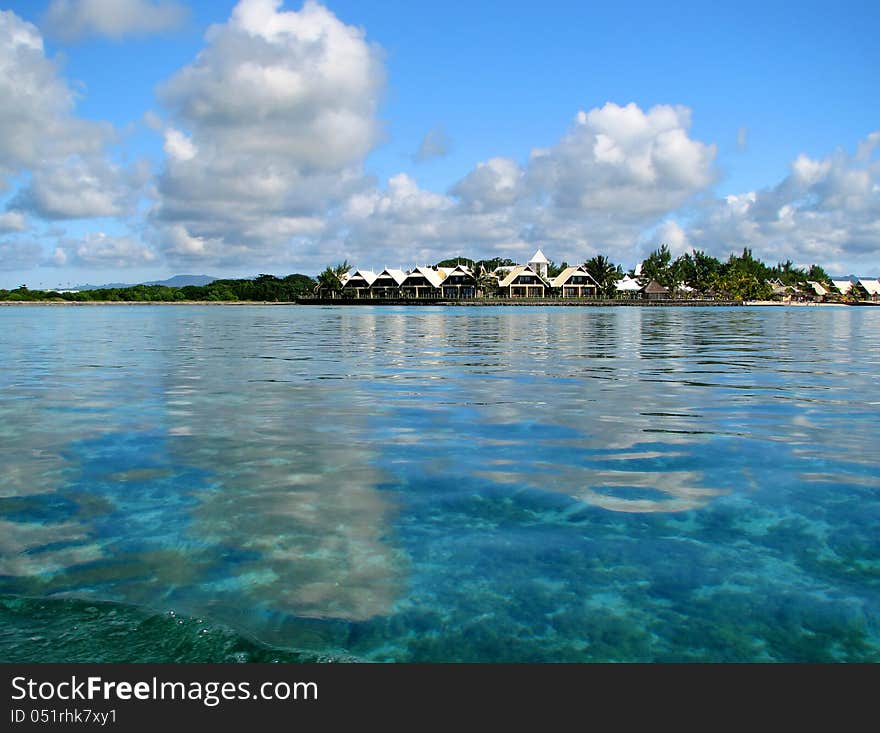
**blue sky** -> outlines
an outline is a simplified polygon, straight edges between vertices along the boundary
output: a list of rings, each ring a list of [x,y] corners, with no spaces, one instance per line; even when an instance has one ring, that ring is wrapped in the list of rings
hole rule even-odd
[[[0,4],[0,91],[9,102],[0,112],[0,181],[0,287],[156,279],[183,272],[248,276],[260,272],[315,272],[343,258],[363,267],[411,266],[455,255],[527,257],[540,245],[553,260],[581,261],[600,251],[629,268],[663,240],[677,252],[699,247],[722,257],[747,245],[768,261],[818,262],[834,273],[880,274],[880,114],[878,92],[880,3],[737,3],[502,3],[329,2],[323,5],[261,0],[190,2],[163,0],[33,0]]]

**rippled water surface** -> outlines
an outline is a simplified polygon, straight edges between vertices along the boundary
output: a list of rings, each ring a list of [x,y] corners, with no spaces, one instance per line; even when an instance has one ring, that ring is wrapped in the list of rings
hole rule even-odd
[[[0,308],[0,660],[185,661],[335,659],[439,661],[880,660],[880,308],[488,308],[114,306]]]

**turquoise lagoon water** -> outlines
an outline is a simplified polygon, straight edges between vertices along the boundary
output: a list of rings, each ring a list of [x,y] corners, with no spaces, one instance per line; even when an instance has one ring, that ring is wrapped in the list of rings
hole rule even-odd
[[[167,307],[0,308],[0,659],[7,661],[221,661],[242,660],[509,661],[880,661],[880,308],[623,308]]]

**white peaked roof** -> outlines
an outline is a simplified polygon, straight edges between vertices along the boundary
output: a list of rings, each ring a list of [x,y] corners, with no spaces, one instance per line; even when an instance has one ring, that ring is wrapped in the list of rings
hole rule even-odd
[[[859,279],[859,283],[871,296],[880,295],[880,281],[873,279]]]
[[[392,269],[386,268],[376,276],[374,280],[387,276],[392,278],[398,286],[406,279],[406,273],[398,269]]]
[[[433,287],[439,287],[444,278],[443,274],[431,268],[419,266],[410,272],[406,277],[403,284],[405,284],[405,280],[411,277],[423,276]]]
[[[340,283],[344,286],[345,284],[351,277],[352,276],[350,272],[344,272],[339,278]]]
[[[829,291],[820,283],[815,281],[807,281],[807,284],[811,286],[814,291],[816,295],[821,296],[827,295]]]
[[[642,287],[635,278],[631,278],[628,274],[616,282],[615,285],[616,290],[620,292],[626,292],[639,291]]]
[[[562,287],[574,274],[586,275],[590,280],[594,286],[598,287],[598,285],[583,265],[566,267],[558,276],[551,281],[551,286],[555,288]]]
[[[528,264],[549,264],[549,261],[541,250],[542,249],[538,249],[530,260]]]
[[[447,273],[447,277],[457,272],[457,273],[473,277],[473,273],[470,268],[465,265],[458,265]]]
[[[832,280],[832,283],[837,289],[841,294],[847,294],[852,289],[853,283],[849,279],[845,280]]]
[[[510,286],[520,275],[529,275],[537,277],[541,283],[546,284],[539,274],[533,270],[530,266],[526,265],[527,266],[518,266],[514,268],[500,281],[499,286],[502,288]]]
[[[367,285],[371,285],[377,277],[375,272],[368,270],[363,270],[357,269],[345,280],[345,284],[354,279],[359,277],[366,281]]]

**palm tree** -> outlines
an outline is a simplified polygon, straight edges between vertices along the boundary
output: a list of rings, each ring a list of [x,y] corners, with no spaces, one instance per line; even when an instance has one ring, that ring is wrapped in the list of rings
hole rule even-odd
[[[603,297],[608,298],[614,295],[614,285],[622,276],[622,270],[619,265],[615,265],[606,257],[602,255],[597,255],[583,263],[584,267],[596,282]]]
[[[482,262],[480,265],[480,271],[476,278],[478,288],[482,293],[482,297],[488,297],[489,295],[494,293],[498,285],[498,279]]]
[[[342,284],[341,280],[342,276],[350,270],[351,267],[347,260],[334,266],[328,266],[318,275],[315,290],[315,295],[319,297],[332,297],[341,290]]]

